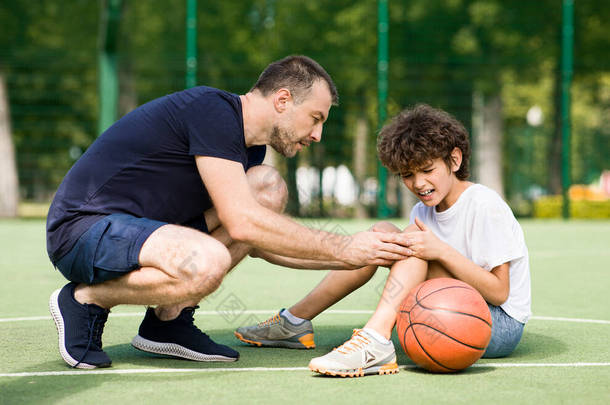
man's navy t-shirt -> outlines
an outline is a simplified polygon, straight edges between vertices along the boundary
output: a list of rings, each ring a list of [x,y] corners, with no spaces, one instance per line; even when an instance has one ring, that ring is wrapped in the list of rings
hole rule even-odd
[[[123,213],[170,223],[189,226],[203,231],[207,230],[203,213],[213,205],[199,174],[194,155],[218,157],[242,163],[244,170],[262,163],[266,150],[264,145],[247,148],[245,144],[241,103],[239,96],[219,90],[202,86],[171,94],[145,104],[126,115],[104,132],[87,150],[69,171],[58,189],[47,218],[47,250],[53,264],[68,253],[78,239],[92,224],[108,214]]]

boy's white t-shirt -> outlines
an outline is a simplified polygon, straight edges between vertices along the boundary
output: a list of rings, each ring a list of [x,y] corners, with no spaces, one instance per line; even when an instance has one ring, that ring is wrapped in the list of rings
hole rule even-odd
[[[526,246],[522,229],[508,206],[496,192],[485,186],[478,184],[473,184],[465,190],[450,208],[438,213],[434,207],[427,207],[420,201],[411,211],[411,224],[417,216],[423,223],[443,241],[484,269],[490,271],[495,267],[510,261],[510,290],[508,300],[500,306],[507,314],[522,323],[526,323],[531,315],[531,293],[528,251]]]

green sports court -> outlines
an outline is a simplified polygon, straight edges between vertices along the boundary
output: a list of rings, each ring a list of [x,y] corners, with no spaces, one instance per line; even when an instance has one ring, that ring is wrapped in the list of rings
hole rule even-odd
[[[39,220],[2,221],[0,235],[3,242],[0,266],[11,271],[4,276],[1,288],[0,333],[2,365],[0,369],[0,402],[4,404],[83,403],[92,400],[111,403],[193,403],[210,401],[214,403],[285,403],[286,398],[294,398],[294,403],[309,403],[325,399],[332,403],[357,403],[405,401],[416,403],[559,403],[604,404],[609,401],[610,357],[606,346],[610,336],[610,309],[607,304],[610,222],[522,221],[530,252],[532,277],[533,317],[526,327],[522,341],[513,355],[503,359],[480,360],[472,367],[457,374],[435,375],[416,368],[398,348],[400,372],[395,375],[340,379],[315,375],[306,368],[309,360],[343,343],[351,334],[352,328],[361,327],[376,305],[385,278],[383,269],[366,285],[314,320],[317,348],[312,351],[248,347],[233,336],[234,328],[265,319],[302,296],[321,279],[322,273],[284,269],[250,258],[239,265],[218,291],[203,302],[195,322],[213,338],[238,350],[242,357],[235,363],[199,363],[165,358],[141,352],[129,346],[144,313],[142,307],[122,306],[111,313],[104,335],[104,346],[113,360],[112,368],[89,371],[70,369],[58,355],[56,330],[48,311],[48,295],[64,281],[48,262],[44,249],[44,222]],[[333,220],[333,224],[351,233],[371,224],[367,222]]]

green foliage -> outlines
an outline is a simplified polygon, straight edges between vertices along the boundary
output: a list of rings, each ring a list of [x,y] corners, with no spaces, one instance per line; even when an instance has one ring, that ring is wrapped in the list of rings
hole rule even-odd
[[[610,200],[600,201],[578,200],[572,200],[570,203],[570,216],[574,219],[610,219]],[[562,203],[563,201],[561,196],[545,196],[534,201],[534,218],[560,218],[562,215]]]
[[[18,170],[23,196],[28,199],[46,199],[52,190],[50,186],[55,188],[74,161],[68,154],[71,147],[81,150],[87,147],[94,138],[95,118],[97,113],[95,72],[96,68],[95,50],[97,38],[96,32],[98,8],[92,7],[90,2],[81,0],[68,3],[59,1],[41,2],[13,1],[0,3],[0,42],[1,46],[0,67],[7,76],[14,140],[17,152]]]
[[[447,110],[471,127],[473,91],[489,95],[501,94],[504,102],[506,195],[510,198],[525,193],[532,184],[545,189],[551,174],[548,151],[555,124],[553,86],[558,57],[561,7],[557,0],[524,1],[504,0],[411,0],[407,2],[390,2],[389,117],[413,103],[424,102]],[[318,167],[345,164],[352,169],[354,128],[357,118],[366,118],[370,132],[367,145],[367,175],[376,176],[375,131],[378,127],[376,106],[377,6],[376,1],[329,0],[256,0],[240,1],[198,1],[198,84],[214,86],[238,93],[247,92],[262,69],[271,61],[290,54],[306,54],[318,60],[332,75],[339,89],[341,106],[332,110],[324,132],[324,141],[297,158],[299,163]],[[96,138],[98,100],[97,95],[97,59],[99,19],[102,2],[83,0],[34,2],[25,0],[13,0],[0,3],[0,69],[6,75],[23,198],[48,200],[77,156]],[[185,1],[123,0],[118,49],[121,93],[120,115],[154,98],[185,88]],[[573,143],[573,178],[587,184],[603,169],[610,168],[610,128],[607,111],[610,106],[610,67],[606,56],[610,40],[605,22],[610,19],[610,8],[602,6],[601,0],[578,0],[575,7],[575,53]],[[528,108],[536,103],[544,109],[545,121],[540,128],[526,129],[524,116]]]

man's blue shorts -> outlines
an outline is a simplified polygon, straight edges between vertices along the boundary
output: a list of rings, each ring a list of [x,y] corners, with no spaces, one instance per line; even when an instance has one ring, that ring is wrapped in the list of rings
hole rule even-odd
[[[157,229],[167,223],[143,218],[139,218],[125,214],[112,214],[94,223],[77,241],[71,250],[56,263],[56,267],[68,280],[79,283],[92,284],[99,283],[119,277],[133,270],[140,268],[139,259],[139,253],[146,239]]]
[[[521,339],[524,327],[524,324],[509,316],[501,307],[488,304],[492,318],[492,334],[490,342],[482,358],[496,358],[508,356],[513,352]]]

